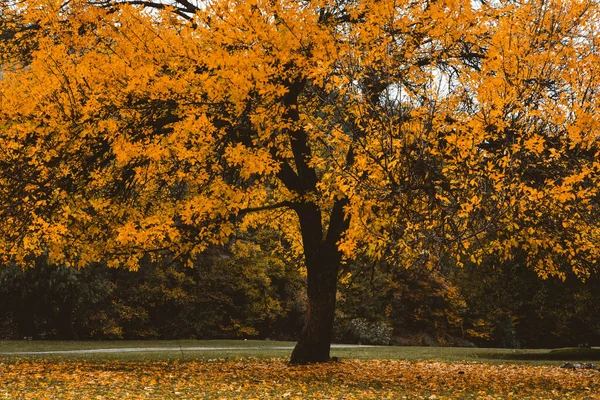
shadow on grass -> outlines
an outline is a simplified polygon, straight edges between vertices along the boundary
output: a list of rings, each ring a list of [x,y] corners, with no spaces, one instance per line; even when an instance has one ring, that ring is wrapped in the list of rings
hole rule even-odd
[[[510,353],[481,352],[478,356],[493,360],[513,360],[536,361],[600,361],[600,348],[562,348],[546,351],[548,352],[529,352],[525,350],[516,350]]]

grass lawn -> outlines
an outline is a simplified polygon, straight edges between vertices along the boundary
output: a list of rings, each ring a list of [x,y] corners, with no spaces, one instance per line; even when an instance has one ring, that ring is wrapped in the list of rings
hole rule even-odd
[[[288,356],[296,342],[247,340],[166,340],[132,341],[0,341],[0,359],[27,359],[109,361],[177,361],[227,359],[243,357],[260,358],[278,358]],[[431,360],[451,362],[458,361],[473,361],[489,363],[505,362],[512,363],[527,363],[545,365],[556,365],[568,361],[600,361],[600,348],[534,349],[506,349],[484,348],[377,346],[362,346],[364,347],[341,348],[333,347],[331,355],[342,359],[381,360],[385,359],[414,361],[421,360]],[[103,353],[91,352],[87,353],[11,355],[1,353],[24,352],[41,352],[110,349],[151,348],[159,351],[119,352]],[[218,348],[215,350],[187,350],[191,348]],[[162,348],[171,348],[167,351],[161,351]]]
[[[238,341],[169,341],[53,342],[0,341],[0,352],[150,347],[154,348],[179,347],[238,347],[243,349],[216,351],[172,351],[69,354],[65,355],[0,355],[0,399],[88,399],[286,399],[414,399],[418,398],[517,399],[600,399],[600,372],[587,369],[572,370],[558,367],[565,360],[600,360],[600,349],[523,350],[407,347],[384,347],[334,348],[331,354],[341,358],[341,362],[297,367],[287,365],[286,358],[291,350],[275,348],[294,346],[289,342]]]

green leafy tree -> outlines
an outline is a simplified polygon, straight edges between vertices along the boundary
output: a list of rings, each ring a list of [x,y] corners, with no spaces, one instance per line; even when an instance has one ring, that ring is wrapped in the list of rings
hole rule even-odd
[[[430,269],[417,265],[408,268],[390,263],[375,263],[364,261],[351,264],[342,275],[340,284],[338,313],[336,321],[338,339],[357,341],[366,344],[441,345],[462,345],[467,343],[463,340],[463,328],[465,313],[467,306],[464,297],[447,272],[439,269]]]
[[[599,282],[597,273],[593,273],[583,282],[573,274],[568,274],[565,280],[553,277],[542,280],[525,264],[526,255],[517,251],[510,260],[503,260],[496,257],[489,257],[479,265],[467,263],[463,269],[454,270],[449,278],[456,286],[467,304],[467,309],[464,315],[464,326],[465,336],[479,345],[505,347],[540,347],[544,348],[572,346],[597,343],[600,332],[600,320],[598,316]]]
[[[0,268],[0,312],[6,318],[12,315],[11,321],[19,338],[27,337],[38,338],[49,338],[65,340],[73,340],[79,338],[76,327],[80,316],[81,309],[95,309],[105,294],[110,293],[110,284],[104,275],[98,272],[98,266],[91,266],[81,270],[60,266],[49,265],[45,258],[41,257],[36,260],[35,268],[23,269],[15,265]]]

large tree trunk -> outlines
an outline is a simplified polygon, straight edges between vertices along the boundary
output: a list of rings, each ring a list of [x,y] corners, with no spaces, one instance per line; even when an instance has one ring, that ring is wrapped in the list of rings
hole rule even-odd
[[[291,356],[290,363],[299,364],[329,361],[335,310],[337,283],[337,275],[341,261],[341,253],[338,249],[338,242],[348,227],[349,221],[345,216],[344,208],[348,203],[348,199],[343,197],[336,200],[329,216],[329,226],[324,236],[322,215],[323,209],[316,203],[305,199],[290,206],[298,215],[300,224],[308,283],[307,287],[308,301],[304,325],[298,342]],[[302,198],[306,195],[318,196],[317,184],[318,180],[317,172],[310,164],[312,157],[307,134],[302,126],[299,111],[298,97],[306,85],[306,79],[297,79],[287,83],[289,91],[283,98],[283,104],[287,109],[283,117],[291,122],[293,127],[288,132],[296,170],[286,163],[282,163],[278,176],[288,189],[296,193]],[[349,150],[347,162],[352,163],[352,150]]]
[[[331,212],[328,231],[323,239],[321,219],[321,212],[315,204],[306,204],[296,208],[300,221],[307,272],[307,288],[308,302],[304,325],[298,342],[292,353],[290,363],[295,364],[304,364],[316,362],[326,362],[330,360],[330,349],[335,313],[337,285],[337,277],[341,261],[341,253],[338,248],[338,242],[341,236],[348,226],[348,221],[344,216],[343,208],[347,203],[346,198],[336,202]]]
[[[330,349],[335,313],[337,285],[337,274],[340,262],[339,253],[336,248],[332,249],[321,245],[317,265],[307,266],[308,276],[308,285],[307,289],[308,301],[304,325],[298,342],[292,353],[290,363],[295,364],[303,364],[317,362],[326,362],[330,360]]]

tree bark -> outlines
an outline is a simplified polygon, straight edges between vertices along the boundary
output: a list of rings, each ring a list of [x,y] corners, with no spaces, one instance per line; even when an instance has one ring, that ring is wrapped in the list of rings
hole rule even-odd
[[[307,289],[308,299],[304,325],[297,343],[292,353],[290,363],[295,364],[303,364],[319,362],[326,362],[330,360],[330,349],[335,313],[337,285],[337,275],[341,259],[338,249],[324,244],[319,247],[315,265],[307,266],[307,274],[308,284]]]
[[[303,78],[287,82],[288,91],[282,99],[287,110],[282,117],[291,122],[292,128],[287,131],[289,135],[295,170],[286,162],[282,162],[279,177],[288,189],[297,193],[302,200],[290,206],[298,215],[303,243],[303,247],[307,272],[307,289],[308,301],[304,325],[298,342],[292,353],[290,363],[301,364],[329,361],[336,302],[337,276],[341,261],[341,254],[337,244],[348,227],[349,222],[343,210],[349,201],[344,197],[337,200],[332,207],[326,236],[324,235],[322,215],[324,211],[319,205],[305,198],[307,194],[318,196],[317,184],[319,179],[316,170],[310,163],[312,157],[307,133],[300,123],[298,98],[307,81]]]
[[[297,344],[292,352],[290,363],[295,364],[303,364],[319,362],[326,362],[330,360],[330,350],[335,314],[338,272],[341,264],[341,253],[338,248],[338,242],[341,236],[348,226],[348,220],[344,216],[344,207],[347,203],[346,198],[336,202],[332,210],[327,235],[323,238],[320,209],[314,204],[306,204],[296,209],[299,216],[304,248],[305,260],[307,271],[307,291],[308,299],[304,325]]]

